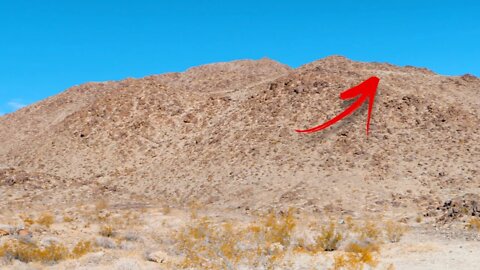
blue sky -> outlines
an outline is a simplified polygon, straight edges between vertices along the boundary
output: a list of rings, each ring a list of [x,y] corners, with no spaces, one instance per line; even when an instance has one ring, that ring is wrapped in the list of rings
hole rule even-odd
[[[71,86],[90,81],[117,80],[128,77],[137,77],[174,71],[182,71],[189,67],[207,63],[239,59],[269,57],[294,67],[332,54],[343,55],[354,60],[388,62],[400,65],[412,65],[426,67],[444,75],[458,75],[470,73],[480,77],[480,5],[478,1],[300,1],[249,1],[190,0],[151,1],[93,0],[71,1],[0,0],[0,114],[7,113],[60,92]]]

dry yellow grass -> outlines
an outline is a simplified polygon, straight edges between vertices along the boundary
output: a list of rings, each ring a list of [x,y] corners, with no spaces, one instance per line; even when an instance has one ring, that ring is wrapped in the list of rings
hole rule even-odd
[[[30,216],[26,215],[20,215],[20,217],[24,223],[24,225],[28,227],[35,223],[35,221]]]
[[[72,250],[70,256],[72,258],[78,258],[83,256],[84,255],[93,251],[93,244],[89,241],[79,241],[76,245]]]
[[[0,248],[0,258],[5,257],[18,260],[24,262],[56,263],[62,260],[79,258],[88,253],[92,252],[95,249],[90,241],[80,241],[75,245],[71,251],[63,244],[53,243],[43,247],[36,243],[21,241],[12,239],[5,242]]]
[[[69,223],[67,222],[71,222],[75,219],[70,216],[65,215],[63,218],[63,221]]]
[[[100,227],[99,234],[105,237],[113,237],[115,234],[115,230],[114,230],[113,226],[105,224]]]
[[[251,268],[276,269],[280,267],[288,270],[290,264],[295,263],[297,256],[307,256],[304,258],[333,258],[333,261],[325,261],[324,268],[352,270],[376,267],[380,256],[379,246],[384,236],[393,242],[399,240],[404,231],[401,225],[392,221],[385,222],[371,220],[366,222],[350,219],[345,222],[337,222],[333,219],[322,225],[323,221],[310,217],[308,221],[293,209],[278,213],[272,211],[265,214],[260,214],[241,221],[236,219],[221,220],[209,217],[199,217],[199,209],[197,207],[186,226],[170,231],[162,232],[162,239],[170,243],[174,239],[173,250],[167,251],[177,258],[164,263],[173,269],[226,269]],[[97,237],[107,242],[101,245],[97,239],[93,242],[83,240],[68,248],[63,244],[55,243],[47,246],[11,240],[0,247],[0,255],[26,262],[54,263],[68,259],[76,259],[97,249],[111,250],[120,246],[122,242],[136,237],[126,236],[126,232],[138,232],[139,227],[134,226],[142,216],[130,210],[121,211],[111,210],[112,216],[108,217],[106,223],[96,219],[92,225],[100,225],[98,233],[104,237]],[[50,226],[53,215],[47,213],[38,218],[44,226]],[[71,223],[63,226],[77,226],[72,218]],[[95,231],[95,226],[90,230]]]
[[[188,226],[177,235],[177,246],[183,255],[185,259],[179,267],[200,267],[203,269],[234,269],[240,263],[252,266],[257,266],[263,261],[271,266],[285,255],[285,248],[290,245],[294,228],[296,224],[292,209],[283,214],[279,214],[271,213],[257,222],[243,226],[236,226],[232,223],[228,222],[221,224],[214,224],[209,218],[205,218],[194,219],[193,225]]]
[[[344,237],[342,233],[338,230],[336,225],[335,222],[331,221],[329,225],[322,228],[321,233],[317,238],[317,245],[326,251],[332,251],[337,250],[339,244],[343,239]]]
[[[401,224],[390,220],[385,223],[385,233],[388,240],[389,241],[393,243],[399,242],[402,237],[407,230],[406,226]]]
[[[423,219],[422,216],[417,216],[415,219],[416,222],[418,223],[422,222]]]
[[[306,244],[304,239],[296,237],[294,233],[298,222],[292,210],[282,214],[270,213],[251,222],[244,224],[236,224],[230,222],[217,223],[213,220],[205,217],[195,219],[176,236],[177,242],[176,246],[180,254],[184,255],[184,261],[175,268],[228,269],[236,269],[241,265],[252,268],[261,267],[268,269],[273,269],[288,262],[289,254],[304,253],[315,257],[325,251],[335,251],[333,269],[342,269],[351,270],[362,269],[367,266],[373,268],[378,264],[380,253],[379,245],[382,232],[381,228],[375,222],[367,222],[360,226],[338,225],[333,221],[321,227],[320,231],[315,232],[314,243]],[[341,243],[347,240],[349,233],[356,235],[342,251],[337,251]]]
[[[366,244],[362,245],[357,243],[350,243],[347,247],[345,252],[335,256],[334,259],[333,270],[362,270],[367,265],[373,268],[377,266],[378,262],[378,257],[377,259],[379,249],[377,245],[373,244]]]
[[[270,245],[276,243],[286,246],[290,244],[291,237],[294,229],[297,223],[293,213],[294,213],[294,209],[289,209],[285,214],[279,215],[272,212],[267,217],[264,221],[264,230],[266,242]]]
[[[467,224],[467,228],[474,230],[478,230],[476,231],[480,232],[480,218],[476,217],[474,217],[470,219]]]
[[[46,212],[44,213],[42,213],[38,219],[37,218],[36,223],[44,226],[49,227],[54,223],[54,218],[53,214]]]
[[[42,248],[37,245],[33,243],[28,243],[20,241],[10,241],[5,243],[0,249],[0,255],[4,256],[8,256],[14,259],[24,262],[57,262],[64,259],[68,258],[70,254],[68,250],[65,246],[58,244],[51,244],[47,246]]]
[[[364,222],[363,226],[357,226],[355,229],[356,232],[359,233],[359,239],[363,241],[367,240],[372,241],[379,241],[382,233],[378,225],[379,222],[371,221],[373,220],[369,220],[365,222]]]

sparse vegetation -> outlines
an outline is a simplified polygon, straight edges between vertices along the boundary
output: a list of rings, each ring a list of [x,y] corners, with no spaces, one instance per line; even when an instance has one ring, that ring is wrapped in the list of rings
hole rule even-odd
[[[374,269],[380,261],[380,248],[383,238],[391,242],[398,242],[405,231],[404,226],[392,221],[383,222],[379,219],[373,219],[363,222],[348,217],[343,220],[330,219],[326,222],[292,209],[287,211],[259,213],[243,220],[235,219],[222,220],[217,217],[204,216],[205,211],[200,211],[199,207],[194,207],[195,214],[190,216],[188,223],[182,227],[175,227],[175,231],[163,231],[156,242],[165,245],[166,249],[155,252],[157,257],[148,257],[150,261],[159,262],[173,269],[295,269],[299,258],[308,258],[305,267],[318,266],[319,257],[322,269],[341,270]],[[103,220],[83,218],[81,212],[62,216],[64,221],[68,223],[57,224],[71,229],[81,226],[99,234],[92,241],[82,240],[75,243],[63,242],[59,236],[45,236],[37,243],[37,236],[33,230],[33,236],[27,239],[11,237],[0,246],[0,257],[23,262],[54,263],[64,260],[77,259],[98,249],[108,252],[134,251],[149,239],[141,237],[139,214],[130,210],[115,210],[107,211],[103,208],[102,213],[112,213]],[[54,218],[53,214],[45,213],[34,220],[45,227],[40,229],[44,232],[48,232]],[[90,213],[96,214],[97,208],[90,208]],[[65,218],[78,215],[77,218],[65,221]],[[164,221],[161,226],[168,226]]]
[[[359,235],[359,239],[363,241],[380,241],[381,231],[376,222],[372,221],[373,220],[368,220],[362,225],[364,226],[356,226],[355,230]]]
[[[100,235],[106,237],[113,237],[115,235],[115,231],[113,227],[113,226],[105,224],[101,226],[99,232]]]
[[[15,240],[11,240],[4,243],[0,248],[0,257],[5,257],[8,259],[13,259],[28,263],[29,262],[55,263],[65,259],[78,258],[92,251],[93,247],[90,242],[82,241],[78,242],[71,252],[67,247],[62,244],[52,243],[44,247],[34,243]]]
[[[20,215],[20,217],[22,220],[25,226],[28,226],[26,227],[30,226],[36,222],[29,216],[25,215]]]
[[[376,257],[379,250],[377,245],[371,243],[367,244],[350,243],[347,247],[345,252],[335,256],[334,261],[333,270],[362,270],[367,265],[373,268],[378,264],[378,260]]]
[[[281,215],[270,213],[258,223],[253,223],[243,227],[238,227],[229,222],[226,222],[219,226],[215,226],[209,218],[202,218],[195,220],[194,225],[187,227],[177,235],[178,247],[183,254],[185,259],[181,265],[183,267],[201,267],[205,269],[214,269],[221,268],[234,269],[239,265],[249,265],[258,266],[263,262],[270,265],[284,256],[286,248],[290,245],[293,231],[295,227],[295,220],[293,216],[293,209]]]
[[[264,225],[263,227],[267,244],[271,245],[276,243],[280,244],[284,246],[288,246],[291,240],[292,234],[297,222],[294,216],[294,209],[290,209],[285,213],[280,215],[272,212],[267,217],[264,221]]]
[[[54,223],[54,218],[53,214],[46,212],[42,214],[41,215],[36,221],[36,223],[44,226],[49,227]]]
[[[123,235],[123,239],[127,241],[134,242],[139,240],[140,239],[139,234],[138,232],[133,231],[129,231],[127,232]]]
[[[78,258],[83,256],[84,255],[93,251],[93,244],[89,241],[79,241],[76,245],[72,250],[70,257],[73,258]]]
[[[326,251],[332,251],[337,250],[339,243],[343,240],[344,236],[343,235],[337,228],[335,222],[331,221],[329,225],[322,228],[321,233],[317,238],[317,245]]]
[[[393,243],[399,242],[402,237],[406,231],[407,230],[406,226],[403,225],[399,223],[390,220],[385,223],[385,233],[388,240]]]
[[[63,221],[69,223],[67,222],[71,222],[75,219],[73,217],[66,215],[63,217]]]
[[[108,249],[115,249],[117,246],[116,242],[110,238],[104,237],[99,237],[97,238],[96,238],[95,242],[98,247],[100,247]]]
[[[480,232],[480,218],[478,217],[474,217],[472,218],[468,221],[467,226],[470,229],[475,230],[479,232]]]
[[[372,221],[367,222],[360,226],[339,226],[333,220],[314,233],[314,243],[306,244],[304,239],[296,236],[295,232],[298,222],[292,210],[282,214],[271,213],[254,221],[243,224],[234,224],[230,222],[217,223],[206,217],[194,219],[190,225],[181,230],[177,236],[177,247],[184,259],[178,268],[225,269],[236,269],[242,267],[251,268],[264,267],[268,269],[288,265],[291,255],[297,253],[304,253],[311,256],[315,256],[326,251],[332,251],[334,255],[333,269],[345,269],[352,270],[362,269],[367,265],[373,269],[379,261],[379,247],[382,230]],[[343,249],[339,251],[341,244],[345,241],[350,241]],[[347,238],[350,231],[356,238]]]

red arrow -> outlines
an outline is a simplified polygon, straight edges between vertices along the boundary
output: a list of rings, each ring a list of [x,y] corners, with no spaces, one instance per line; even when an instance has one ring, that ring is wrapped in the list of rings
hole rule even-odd
[[[358,85],[346,90],[339,95],[342,100],[347,100],[359,96],[359,97],[350,107],[346,109],[341,113],[332,119],[322,124],[312,128],[304,130],[296,130],[296,132],[303,133],[310,133],[314,132],[319,131],[328,127],[339,121],[345,117],[349,115],[359,108],[369,98],[369,103],[367,121],[366,128],[367,136],[368,136],[371,114],[378,85],[380,78],[373,76]]]

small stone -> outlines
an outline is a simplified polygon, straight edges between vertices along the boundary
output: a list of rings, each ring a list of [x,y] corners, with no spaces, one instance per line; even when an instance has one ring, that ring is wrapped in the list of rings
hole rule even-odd
[[[32,236],[32,233],[26,229],[22,229],[18,231],[17,234],[22,237],[28,237]]]
[[[149,261],[163,264],[166,263],[175,263],[177,262],[176,258],[173,257],[162,251],[154,251],[156,252],[151,252],[146,254],[146,259]]]

